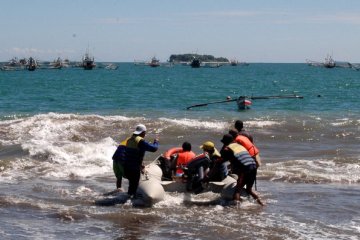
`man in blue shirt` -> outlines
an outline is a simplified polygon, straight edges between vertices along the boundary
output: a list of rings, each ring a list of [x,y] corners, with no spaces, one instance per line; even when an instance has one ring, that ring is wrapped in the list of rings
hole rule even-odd
[[[144,156],[146,151],[152,152],[156,152],[159,144],[157,138],[151,143],[144,140],[146,133],[146,127],[142,124],[138,124],[136,128],[131,137],[128,138],[121,142],[113,156],[113,170],[117,179],[116,186],[121,192],[122,177],[127,178],[129,182],[128,193],[131,196],[135,196],[138,185],[139,185],[140,175],[144,168],[143,161]]]

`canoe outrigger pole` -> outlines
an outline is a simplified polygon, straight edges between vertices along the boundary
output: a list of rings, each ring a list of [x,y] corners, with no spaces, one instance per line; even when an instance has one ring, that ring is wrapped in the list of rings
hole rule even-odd
[[[252,101],[250,100],[265,99],[275,99],[294,98],[298,98],[302,99],[304,97],[294,94],[289,94],[285,95],[281,95],[265,96],[241,96],[234,99],[230,98],[232,97],[227,97],[227,99],[226,100],[218,101],[211,102],[198,104],[190,106],[186,108],[188,110],[195,107],[199,107],[206,106],[211,104],[224,103],[236,101],[238,106],[239,111],[240,110],[249,109],[252,104]]]

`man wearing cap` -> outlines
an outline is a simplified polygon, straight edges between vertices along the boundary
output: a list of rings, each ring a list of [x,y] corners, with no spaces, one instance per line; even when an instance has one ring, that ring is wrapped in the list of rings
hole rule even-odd
[[[227,177],[228,173],[227,164],[221,162],[221,156],[219,152],[215,147],[214,143],[210,141],[206,141],[199,147],[205,152],[203,153],[207,153],[210,159],[210,165],[208,170],[209,170],[205,176],[204,181],[221,181]]]
[[[113,156],[113,168],[115,175],[117,179],[116,185],[118,189],[121,189],[122,181],[122,177],[127,178],[129,182],[128,193],[130,196],[134,196],[138,187],[140,178],[140,174],[144,167],[143,163],[143,159],[146,151],[152,152],[156,152],[159,144],[157,138],[151,143],[144,140],[146,133],[146,127],[142,124],[138,124],[136,128],[132,135],[132,136],[121,142]]]
[[[203,189],[202,182],[215,181],[222,181],[227,175],[227,167],[226,163],[223,163],[219,161],[221,157],[213,142],[208,141],[203,143],[200,147],[204,153],[199,155],[194,158],[187,164],[185,173],[187,177],[187,190],[196,193],[200,193]]]
[[[241,145],[235,142],[231,134],[225,134],[222,139],[223,146],[220,152],[222,157],[222,161],[229,161],[231,164],[232,173],[238,175],[237,183],[234,196],[234,200],[241,201],[240,192],[246,184],[246,192],[252,196],[260,205],[264,205],[257,194],[252,190],[252,188],[256,179],[256,164],[255,160],[251,157],[246,149]]]

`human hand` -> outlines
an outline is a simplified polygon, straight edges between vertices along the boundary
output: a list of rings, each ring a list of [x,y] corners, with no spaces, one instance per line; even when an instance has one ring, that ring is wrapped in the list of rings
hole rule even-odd
[[[140,169],[142,174],[146,173],[145,172],[145,165],[141,165],[141,169]]]
[[[202,181],[205,183],[208,183],[210,180],[208,175],[205,175]]]

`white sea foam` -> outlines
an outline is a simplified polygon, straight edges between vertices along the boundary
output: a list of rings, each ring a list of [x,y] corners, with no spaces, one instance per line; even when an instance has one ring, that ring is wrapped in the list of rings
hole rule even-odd
[[[196,128],[201,129],[207,129],[223,131],[225,129],[231,128],[233,124],[226,121],[210,121],[195,119],[188,119],[186,118],[182,119],[178,119],[160,118],[160,120],[168,122],[179,126]],[[281,125],[285,123],[285,122],[274,121],[265,119],[257,119],[253,120],[250,120],[245,123],[246,127],[251,127],[262,128],[270,126]]]
[[[264,120],[258,119],[256,120],[254,120],[246,121],[246,126],[261,128],[267,127],[270,126],[283,125],[285,122],[282,121],[282,122],[268,120]]]
[[[110,137],[97,142],[81,143],[67,143],[60,146],[49,145],[48,143],[40,144],[25,145],[24,148],[29,148],[31,155],[37,155],[45,153],[48,157],[47,161],[52,161],[50,165],[45,161],[45,165],[49,165],[50,169],[45,172],[43,176],[54,177],[58,178],[71,176],[72,177],[85,177],[105,173],[111,171],[112,164],[111,157],[116,148],[115,143]]]
[[[316,160],[312,161],[306,160],[294,160],[290,161],[274,163],[269,163],[265,164],[259,169],[258,174],[259,177],[264,177],[274,181],[279,180],[289,182],[302,182],[319,183],[323,182],[344,183],[356,183],[360,182],[360,168],[359,164],[355,163],[337,163],[331,160]]]
[[[330,125],[335,126],[343,126],[347,125],[352,121],[348,118],[343,118],[345,119],[337,119],[336,122],[330,123]]]
[[[36,171],[44,177],[86,177],[96,174],[100,174],[111,171],[112,164],[111,157],[116,148],[116,143],[112,138],[108,137],[96,140],[97,136],[92,136],[92,132],[83,132],[84,126],[90,128],[95,122],[98,128],[105,119],[110,122],[117,121],[129,121],[129,118],[123,117],[102,117],[94,115],[92,116],[81,116],[73,114],[58,114],[50,113],[38,115],[20,120],[7,121],[7,126],[2,122],[2,127],[7,127],[6,131],[9,138],[1,142],[3,144],[21,144],[22,149],[29,152],[29,157],[15,160],[11,171],[17,171],[17,174],[12,174],[8,171],[9,176],[26,177],[26,173],[22,174],[21,169],[28,168],[27,172],[32,171]]]
[[[228,123],[227,122],[215,121],[217,122],[199,120],[197,119],[185,119],[187,118],[181,119],[174,119],[164,118],[160,118],[160,120],[164,121],[177,125],[185,127],[189,127],[201,129],[205,129],[222,130],[227,128],[228,127]]]
[[[166,193],[165,196],[164,200],[159,202],[153,205],[155,206],[152,207],[158,208],[169,207],[178,206],[182,204],[183,203],[184,195],[180,193]]]

